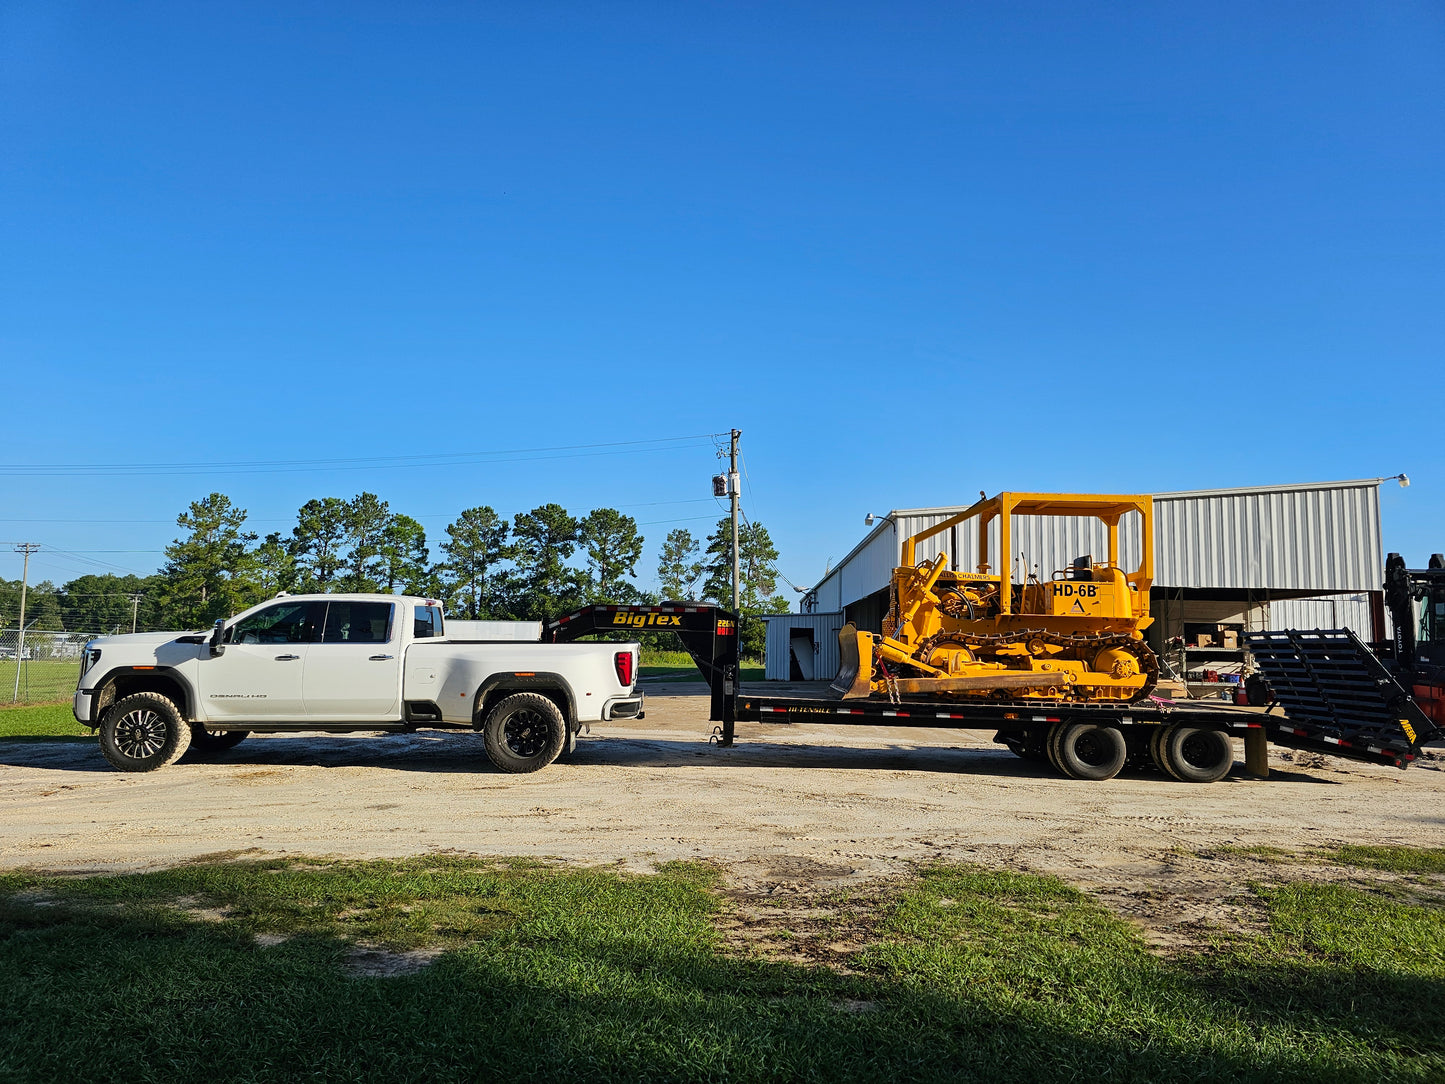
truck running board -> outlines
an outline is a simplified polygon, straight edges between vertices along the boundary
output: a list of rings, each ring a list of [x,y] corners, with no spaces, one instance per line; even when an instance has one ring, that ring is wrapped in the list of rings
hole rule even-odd
[[[1284,709],[1285,717],[1266,716],[1269,736],[1275,743],[1344,757],[1367,752],[1403,768],[1417,757],[1421,745],[1443,735],[1406,690],[1401,687],[1375,654],[1348,629],[1303,631],[1292,630],[1251,633],[1245,637],[1256,664],[1269,685],[1272,700]]]

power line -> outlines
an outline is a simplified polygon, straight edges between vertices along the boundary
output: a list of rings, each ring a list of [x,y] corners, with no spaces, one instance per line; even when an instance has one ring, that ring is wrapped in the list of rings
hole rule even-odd
[[[608,455],[673,451],[688,444],[712,440],[715,434],[696,434],[684,436],[604,443],[414,455],[259,461],[188,462],[113,464],[0,464],[0,476],[57,477],[98,476],[288,473],[360,469],[387,469],[422,466],[441,466],[491,462],[521,462]]]

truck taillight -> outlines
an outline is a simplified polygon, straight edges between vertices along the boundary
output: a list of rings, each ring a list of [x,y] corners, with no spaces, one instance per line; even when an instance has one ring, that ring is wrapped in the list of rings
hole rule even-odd
[[[631,651],[615,652],[614,660],[617,676],[620,684],[624,687],[629,687],[633,684],[634,672],[634,656]]]

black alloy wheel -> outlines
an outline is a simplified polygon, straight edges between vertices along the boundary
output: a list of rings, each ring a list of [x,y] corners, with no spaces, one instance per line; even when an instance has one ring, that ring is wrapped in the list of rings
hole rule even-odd
[[[518,758],[529,759],[541,753],[547,744],[547,723],[537,712],[530,710],[520,710],[511,715],[503,725],[504,740],[508,750]]]

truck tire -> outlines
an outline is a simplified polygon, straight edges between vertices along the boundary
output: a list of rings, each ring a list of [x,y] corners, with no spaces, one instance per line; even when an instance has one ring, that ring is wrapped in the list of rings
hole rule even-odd
[[[1054,756],[1058,766],[1065,774],[1075,779],[1100,781],[1112,778],[1122,770],[1128,755],[1127,743],[1122,732],[1116,727],[1091,723],[1075,723],[1062,728],[1056,740]]]
[[[1234,749],[1228,736],[1216,730],[1175,725],[1159,738],[1160,753],[1169,774],[1184,782],[1205,783],[1218,781],[1227,775],[1234,763]]]
[[[102,753],[112,766],[125,772],[149,772],[173,763],[187,751],[192,736],[190,727],[171,700],[155,692],[139,692],[117,701],[105,713],[99,729],[99,742]]]
[[[534,772],[554,762],[566,742],[568,727],[561,711],[551,699],[536,692],[518,692],[501,699],[489,712],[483,724],[484,749],[491,762],[502,771],[519,774]]]
[[[213,754],[223,752],[235,747],[248,736],[249,731],[218,731],[208,730],[203,724],[193,723],[189,726],[191,730],[191,749],[201,754]]]

